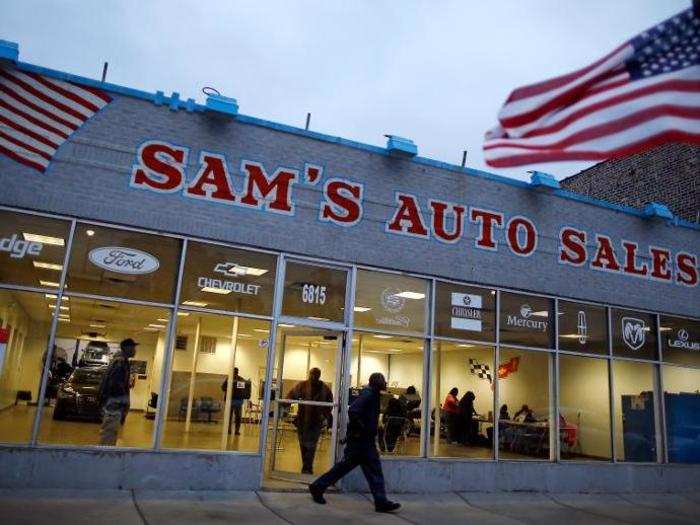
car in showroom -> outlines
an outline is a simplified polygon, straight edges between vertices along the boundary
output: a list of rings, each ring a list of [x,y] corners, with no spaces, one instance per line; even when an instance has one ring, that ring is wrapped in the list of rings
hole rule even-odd
[[[77,367],[68,379],[59,388],[53,414],[53,420],[64,420],[70,417],[99,420],[101,416],[98,396],[101,382],[108,367],[104,366],[96,367]]]
[[[112,357],[112,353],[107,343],[102,341],[90,341],[84,350],[79,360],[78,365],[81,367],[91,367],[108,365]]]

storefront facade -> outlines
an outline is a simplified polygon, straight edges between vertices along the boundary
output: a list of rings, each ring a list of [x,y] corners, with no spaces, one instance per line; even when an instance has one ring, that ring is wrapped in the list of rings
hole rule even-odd
[[[386,374],[390,389],[383,402],[382,446],[388,483],[391,490],[690,490],[700,486],[700,296],[698,285],[699,228],[687,222],[595,201],[553,187],[535,176],[531,184],[416,157],[405,144],[392,137],[386,150],[239,115],[232,101],[212,96],[206,106],[87,80],[17,62],[6,46],[0,81],[4,129],[0,138],[0,452],[3,486],[250,489],[277,480],[303,481],[296,427],[299,408],[316,407],[331,416],[320,430],[313,470],[320,473],[340,452],[348,403],[375,370]],[[116,447],[100,447],[93,387],[120,340],[129,337],[141,343],[132,366],[131,408]],[[312,368],[319,368],[334,400],[314,404],[287,397]],[[473,407],[473,416],[459,419],[443,407],[452,388],[464,407]],[[363,482],[353,476],[345,487],[361,488]],[[240,405],[240,433],[236,433],[236,404]]]

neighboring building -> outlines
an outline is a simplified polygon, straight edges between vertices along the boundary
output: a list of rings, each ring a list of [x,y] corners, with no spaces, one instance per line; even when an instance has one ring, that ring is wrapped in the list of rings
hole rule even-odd
[[[700,146],[683,143],[669,143],[641,153],[626,157],[602,162],[561,181],[561,186],[576,192],[610,202],[640,208],[651,202],[663,203],[677,216],[691,222],[700,223]]]
[[[16,46],[0,44],[0,242],[0,487],[207,489],[256,489],[273,481],[304,481],[296,424],[316,425],[305,434],[319,437],[313,469],[318,474],[341,453],[348,403],[374,371],[384,372],[390,385],[381,408],[393,397],[406,400],[407,414],[385,422],[381,441],[390,491],[700,491],[700,295],[698,261],[700,226],[560,190],[554,180],[537,173],[529,183],[419,157],[413,142],[392,136],[385,147],[371,146],[241,115],[234,100],[212,94],[203,105],[171,95],[147,93],[18,62]],[[129,412],[115,447],[100,447],[96,391],[106,363],[125,337],[141,343],[131,366],[134,381]],[[314,366],[333,393],[333,402],[287,399]],[[450,418],[440,408],[450,389],[472,394],[478,418]],[[343,483],[348,490],[365,487],[358,472]]]

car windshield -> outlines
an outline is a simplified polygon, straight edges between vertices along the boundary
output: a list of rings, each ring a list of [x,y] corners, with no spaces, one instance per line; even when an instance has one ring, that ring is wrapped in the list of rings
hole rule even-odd
[[[94,385],[99,384],[101,380],[105,370],[101,368],[97,369],[91,369],[79,368],[74,371],[71,380],[71,384]]]

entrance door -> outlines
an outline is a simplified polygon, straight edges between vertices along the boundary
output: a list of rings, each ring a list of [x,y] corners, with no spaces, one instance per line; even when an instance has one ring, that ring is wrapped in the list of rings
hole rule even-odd
[[[344,332],[279,323],[277,335],[276,361],[271,392],[271,411],[265,472],[268,479],[302,482],[312,481],[314,477],[330,468],[335,456],[340,386],[342,382],[342,360],[344,341]],[[319,380],[314,379],[320,374]]]

